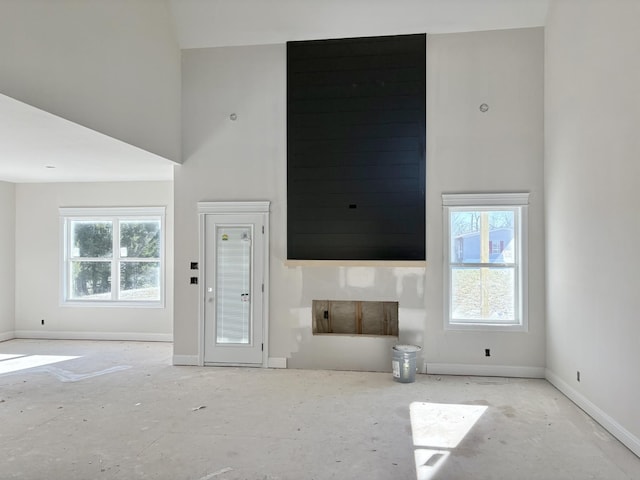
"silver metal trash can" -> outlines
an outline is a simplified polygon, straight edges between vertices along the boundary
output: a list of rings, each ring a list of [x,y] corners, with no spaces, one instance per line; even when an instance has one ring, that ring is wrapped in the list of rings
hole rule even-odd
[[[398,382],[403,383],[410,383],[414,382],[417,369],[417,355],[422,349],[421,347],[414,345],[404,345],[400,344],[393,347],[392,365],[393,379]]]

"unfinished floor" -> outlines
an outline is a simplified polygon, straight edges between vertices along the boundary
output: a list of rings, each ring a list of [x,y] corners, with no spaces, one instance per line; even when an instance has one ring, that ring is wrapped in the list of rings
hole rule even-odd
[[[640,460],[545,380],[418,375],[414,384],[395,383],[390,374],[377,373],[170,366],[172,345],[160,343],[13,340],[0,344],[0,479],[44,480],[99,479],[243,480],[360,479],[640,479]]]

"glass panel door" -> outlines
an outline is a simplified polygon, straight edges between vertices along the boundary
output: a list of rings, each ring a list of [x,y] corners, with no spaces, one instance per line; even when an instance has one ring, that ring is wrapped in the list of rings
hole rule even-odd
[[[262,365],[265,361],[264,338],[264,287],[268,247],[264,232],[265,218],[263,214],[241,212],[237,214],[204,214],[204,259],[204,278],[202,292],[204,323],[203,339],[204,343],[204,364]]]
[[[246,345],[251,343],[251,304],[251,286],[252,226],[218,226],[216,230],[216,327],[215,331],[216,339],[215,344],[241,344]]]

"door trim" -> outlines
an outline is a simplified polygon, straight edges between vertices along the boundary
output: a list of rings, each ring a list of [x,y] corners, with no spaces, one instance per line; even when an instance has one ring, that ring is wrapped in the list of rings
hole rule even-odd
[[[199,268],[198,311],[198,366],[204,366],[205,330],[205,264],[206,230],[205,222],[206,216],[211,214],[220,215],[234,215],[246,213],[251,214],[262,214],[264,218],[264,235],[263,239],[264,257],[263,273],[264,291],[262,297],[263,327],[263,338],[262,367],[267,369],[269,356],[269,257],[270,253],[269,244],[269,223],[270,201],[222,202],[213,202],[204,201],[196,203],[199,219],[199,257],[198,262]],[[224,366],[233,366],[229,362]],[[214,365],[208,362],[207,365]]]

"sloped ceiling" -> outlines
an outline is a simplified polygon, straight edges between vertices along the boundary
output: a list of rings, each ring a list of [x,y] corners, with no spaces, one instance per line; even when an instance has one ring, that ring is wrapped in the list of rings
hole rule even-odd
[[[34,182],[138,181],[172,180],[174,162],[144,150],[59,117],[0,94],[0,179],[13,183]]]
[[[43,1],[3,0],[0,4],[0,134],[0,181],[29,182],[164,180],[172,178],[172,165],[180,162],[180,49],[280,43],[296,40],[412,33],[443,33],[542,26],[545,22],[548,0],[119,0],[101,2],[70,0]]]
[[[168,2],[152,0],[28,0],[1,0],[0,5],[0,93],[23,104],[3,98],[0,115],[3,129],[0,135],[0,180],[15,182],[156,180],[172,178],[171,161],[180,162],[180,84],[181,70],[180,51]],[[45,169],[44,165],[55,165],[56,169]]]

